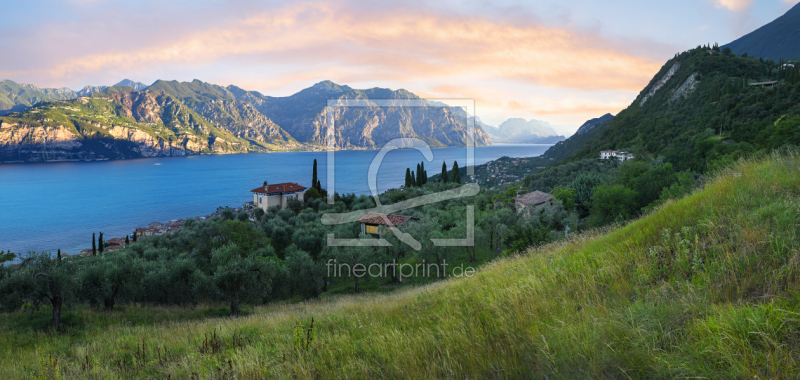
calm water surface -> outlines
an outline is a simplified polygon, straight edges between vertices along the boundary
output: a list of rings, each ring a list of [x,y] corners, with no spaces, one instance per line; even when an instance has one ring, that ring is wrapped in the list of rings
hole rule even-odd
[[[289,152],[277,153],[179,157],[93,162],[0,165],[0,249],[18,252],[62,249],[71,255],[91,246],[91,234],[102,230],[106,239],[132,234],[133,229],[150,223],[210,214],[220,206],[237,207],[252,199],[251,190],[262,185],[264,179],[271,183],[296,182],[306,187],[310,186],[313,160],[317,158],[319,179],[326,189],[326,152]],[[340,151],[335,156],[335,190],[340,193],[368,194],[367,171],[377,151]],[[394,150],[385,157],[378,173],[378,187],[380,192],[404,184],[405,169],[425,159],[417,150]],[[481,164],[502,157],[531,157],[541,155],[550,145],[498,145],[475,148],[475,164]],[[464,148],[433,149],[434,160],[425,164],[429,176],[440,173],[442,161],[446,161],[449,169],[455,159],[463,168],[467,160]]]

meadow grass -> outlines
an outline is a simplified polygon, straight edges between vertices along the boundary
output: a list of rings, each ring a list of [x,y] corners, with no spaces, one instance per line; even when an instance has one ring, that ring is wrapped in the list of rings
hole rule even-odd
[[[489,263],[472,278],[451,279],[422,286],[401,288],[389,293],[333,296],[307,302],[253,307],[243,318],[214,317],[214,307],[183,312],[178,309],[128,306],[115,317],[78,307],[74,312],[80,326],[64,333],[50,333],[24,327],[24,312],[0,316],[4,328],[0,333],[0,378],[116,379],[121,378],[346,378],[795,378],[800,376],[800,295],[798,291],[800,268],[800,154],[789,152],[743,161],[716,174],[703,188],[680,200],[671,202],[627,225],[591,231]],[[135,323],[121,323],[124,315]]]

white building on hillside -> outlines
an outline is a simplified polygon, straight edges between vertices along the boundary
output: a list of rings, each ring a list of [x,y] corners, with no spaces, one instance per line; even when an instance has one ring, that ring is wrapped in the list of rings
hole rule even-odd
[[[607,150],[600,152],[600,159],[606,160],[607,159],[616,158],[622,161],[626,161],[634,158],[634,155],[628,152]]]

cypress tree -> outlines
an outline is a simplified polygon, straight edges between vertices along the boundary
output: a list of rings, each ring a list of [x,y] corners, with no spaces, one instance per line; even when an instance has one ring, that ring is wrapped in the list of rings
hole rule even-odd
[[[316,185],[317,190],[321,192],[322,188],[321,189],[321,184],[320,180],[317,180]]]
[[[458,166],[457,161],[454,161],[453,167],[452,168],[450,181],[459,184],[461,183],[460,175]]]
[[[98,246],[98,252],[102,254],[104,250],[103,233],[101,232],[99,233]]]
[[[424,166],[424,162],[425,161],[421,162],[420,166],[422,177],[421,181],[420,181],[422,186],[423,185],[427,183],[427,179],[425,174],[426,174]]]
[[[449,182],[448,181],[448,175],[447,171],[446,164],[447,163],[443,162],[441,175],[440,180],[440,182],[445,183]]]
[[[129,237],[130,236],[126,235],[125,242],[125,246],[129,245],[130,243]]]
[[[412,185],[413,186],[417,186],[416,184],[416,180],[414,172],[411,172],[411,176],[410,181]]]
[[[423,175],[424,183],[422,184],[426,184],[427,182],[428,174],[427,176],[427,171],[425,170],[423,170]]]
[[[135,232],[134,231],[133,238],[133,242],[136,242],[137,240],[137,235],[139,235]]]
[[[92,255],[95,256],[96,256],[97,251],[96,242],[96,237],[95,233],[93,233],[92,242]]]
[[[59,265],[62,263],[62,259],[60,249],[58,249],[57,254],[57,261]]]
[[[407,188],[412,186],[411,183],[411,175],[410,168],[408,168],[406,169],[405,180],[405,186],[403,187]]]
[[[312,182],[312,187],[317,187],[318,181],[317,161],[318,160],[314,159],[313,164],[312,179],[311,184]],[[320,190],[318,187],[317,190]]]
[[[414,184],[418,187],[422,185],[421,181],[422,179],[422,174],[420,166],[420,164],[417,164],[416,170],[416,174]]]

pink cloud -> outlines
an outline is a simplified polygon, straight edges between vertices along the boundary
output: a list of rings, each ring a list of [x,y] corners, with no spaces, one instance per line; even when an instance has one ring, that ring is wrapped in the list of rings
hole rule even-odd
[[[43,60],[24,68],[3,73],[7,77],[21,76],[42,78],[46,82],[70,80],[98,72],[109,71],[120,73],[154,70],[164,66],[204,67],[234,62],[246,65],[263,65],[266,70],[281,73],[281,78],[254,79],[262,85],[283,85],[295,79],[335,73],[355,81],[383,80],[390,81],[422,80],[466,76],[525,82],[538,86],[586,89],[620,89],[637,92],[661,66],[662,59],[630,52],[637,47],[625,46],[592,33],[507,20],[486,18],[476,15],[451,14],[423,9],[402,9],[380,13],[351,6],[306,1],[239,18],[229,18],[220,23],[187,28],[185,32],[169,34],[165,39],[146,34],[133,46],[113,46],[114,34],[86,31],[81,37],[101,41],[92,47],[80,46],[79,51],[59,59]]]

